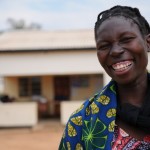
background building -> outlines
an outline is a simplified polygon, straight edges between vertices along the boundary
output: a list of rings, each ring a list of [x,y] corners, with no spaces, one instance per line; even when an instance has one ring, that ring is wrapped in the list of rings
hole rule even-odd
[[[62,31],[48,31],[50,32],[42,31],[32,30],[28,31],[21,31],[7,32],[0,34],[0,75],[4,80],[0,82],[2,87],[3,83],[3,93],[9,96],[13,101],[20,102],[25,102],[38,101],[39,105],[40,116],[60,116],[60,102],[65,100],[66,101],[73,101],[84,100],[90,97],[104,86],[110,79],[103,70],[99,63],[97,58],[94,38],[94,34],[93,30],[84,30]]]

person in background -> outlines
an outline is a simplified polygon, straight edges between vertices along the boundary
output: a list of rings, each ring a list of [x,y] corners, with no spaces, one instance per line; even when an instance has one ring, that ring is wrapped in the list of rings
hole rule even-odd
[[[59,150],[132,150],[150,150],[150,75],[147,70],[148,58],[148,52],[150,49],[150,28],[148,23],[137,8],[134,8],[126,6],[115,6],[105,11],[101,12],[98,16],[95,26],[95,37],[98,59],[101,65],[107,73],[112,79],[101,91],[88,100],[78,109],[72,114],[66,126],[59,148]]]

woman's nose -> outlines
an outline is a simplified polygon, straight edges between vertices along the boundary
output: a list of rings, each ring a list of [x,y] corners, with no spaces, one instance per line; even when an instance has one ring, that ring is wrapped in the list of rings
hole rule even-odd
[[[115,44],[113,45],[112,46],[110,51],[110,55],[114,57],[120,56],[120,53],[121,55],[124,51],[124,50],[119,44]]]

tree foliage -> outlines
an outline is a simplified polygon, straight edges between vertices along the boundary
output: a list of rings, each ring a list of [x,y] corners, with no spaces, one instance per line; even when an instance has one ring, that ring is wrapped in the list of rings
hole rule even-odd
[[[19,30],[30,29],[28,30],[37,29],[41,29],[41,25],[37,23],[35,23],[33,22],[28,25],[27,25],[25,20],[21,19],[20,20],[16,20],[12,18],[8,18],[7,21],[10,26],[11,29],[14,30]]]

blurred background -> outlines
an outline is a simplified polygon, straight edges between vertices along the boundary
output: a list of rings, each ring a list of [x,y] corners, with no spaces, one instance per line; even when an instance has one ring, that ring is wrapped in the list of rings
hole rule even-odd
[[[93,0],[12,0],[0,0],[0,149],[7,150],[18,150],[22,149],[35,150],[57,150],[63,131],[65,125],[71,113],[79,107],[83,102],[85,100],[100,90],[110,79],[103,70],[97,59],[94,37],[94,26],[98,13],[115,5],[124,5],[138,7],[145,18],[150,22],[149,11],[150,1],[134,0]]]

